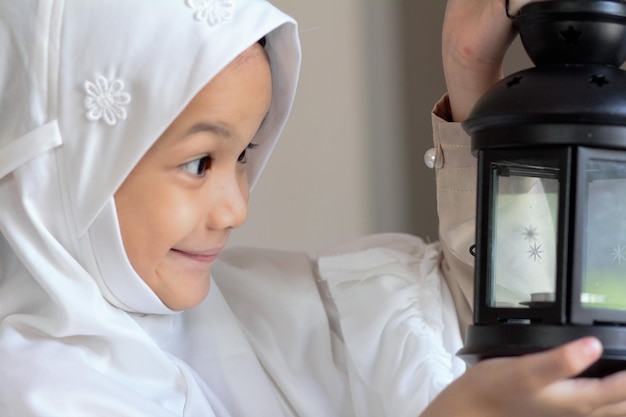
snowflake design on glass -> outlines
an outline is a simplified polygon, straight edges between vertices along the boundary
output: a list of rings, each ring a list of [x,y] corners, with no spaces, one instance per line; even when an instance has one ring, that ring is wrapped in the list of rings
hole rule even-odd
[[[626,247],[622,247],[622,246],[618,244],[617,247],[613,248],[613,252],[611,253],[612,257],[612,262],[616,262],[616,260],[620,266],[622,261],[626,261]]]
[[[529,241],[535,241],[538,235],[537,228],[531,225],[530,225],[526,227],[525,226],[523,233],[524,238]]]
[[[128,93],[124,92],[124,83],[120,80],[115,80],[111,82],[102,76],[96,78],[95,83],[88,81],[84,82],[84,87],[87,94],[84,103],[87,112],[86,116],[88,120],[94,122],[103,119],[110,126],[116,125],[118,121],[127,119],[127,113],[124,105],[130,103],[131,97]]]
[[[233,15],[233,9],[235,4],[234,0],[186,0],[186,5],[195,11],[194,18],[199,21],[206,21],[211,27],[223,21],[231,19]]]
[[[529,259],[531,258],[536,262],[538,261],[537,260],[542,258],[541,254],[545,251],[541,250],[542,245],[537,245],[537,243],[533,243],[533,245],[529,245],[529,250],[526,252],[529,253]]]

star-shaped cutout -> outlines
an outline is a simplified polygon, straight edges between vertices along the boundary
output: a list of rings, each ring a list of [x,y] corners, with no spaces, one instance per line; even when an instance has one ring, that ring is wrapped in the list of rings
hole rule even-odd
[[[605,76],[601,75],[592,75],[589,81],[591,81],[589,82],[595,84],[599,87],[601,87],[605,85],[610,83],[606,78]]]
[[[506,83],[507,87],[510,88],[521,83],[522,77],[516,76],[514,77]]]
[[[579,38],[582,34],[583,33],[577,30],[571,25],[570,25],[566,31],[561,31],[560,34],[561,38],[564,40],[565,44],[577,45],[579,40]]]

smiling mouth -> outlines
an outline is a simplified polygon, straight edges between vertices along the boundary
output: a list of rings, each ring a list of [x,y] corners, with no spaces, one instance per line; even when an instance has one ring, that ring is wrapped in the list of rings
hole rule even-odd
[[[185,251],[173,248],[170,250],[176,254],[177,254],[198,262],[205,263],[212,263],[218,256],[221,250],[222,249],[217,249],[208,251],[198,252],[193,252]]]

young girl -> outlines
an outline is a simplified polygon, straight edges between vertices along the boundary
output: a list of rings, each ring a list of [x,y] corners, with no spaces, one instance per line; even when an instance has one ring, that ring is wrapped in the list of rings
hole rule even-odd
[[[426,245],[415,237],[395,235],[374,236],[328,252],[315,261],[300,254],[241,249],[222,253],[229,231],[246,220],[248,189],[254,184],[286,120],[294,94],[299,64],[299,50],[295,22],[262,0],[0,0],[0,8],[0,272],[0,408],[2,416],[417,416],[465,367],[454,354],[461,345],[459,321],[467,321],[466,293],[469,275],[456,266],[468,267],[454,252],[470,238],[450,222],[468,214],[442,211],[442,245]],[[600,381],[566,381],[598,357],[600,347],[594,340],[583,340],[553,351],[524,358],[489,361],[472,368],[436,398],[422,416],[524,416],[625,415],[609,405],[626,399],[623,374]],[[500,0],[451,0],[448,19],[460,32],[484,32],[472,47],[495,35],[496,42],[472,58],[481,63],[486,51],[505,50],[510,31]],[[467,88],[453,78],[468,76],[477,87],[496,81],[491,72],[447,65],[453,116],[460,117]],[[444,177],[451,174],[455,158],[444,143],[459,127],[438,121],[438,175],[442,202]],[[487,18],[493,28],[473,26]],[[451,49],[461,44],[460,39],[446,42]]]
[[[254,184],[286,120],[294,94],[299,64],[299,45],[294,21],[264,1],[134,0],[6,0],[0,2],[0,231],[0,415],[5,416],[142,416],[281,415],[285,406],[216,287],[210,289],[209,268],[226,242],[230,230],[245,221],[248,187]]]

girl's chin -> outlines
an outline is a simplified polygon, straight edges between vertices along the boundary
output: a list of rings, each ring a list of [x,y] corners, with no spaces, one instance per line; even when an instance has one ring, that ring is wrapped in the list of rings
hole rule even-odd
[[[175,294],[168,294],[162,297],[159,297],[164,304],[173,311],[181,311],[193,308],[200,304],[208,295],[210,287],[210,280],[204,288],[196,288],[192,290],[192,288],[187,288],[185,292],[180,291]]]
[[[210,267],[206,265],[202,268],[198,268],[197,265],[186,265],[186,267],[182,267],[178,265],[177,269],[166,272],[157,272],[158,284],[153,286],[147,283],[164,304],[172,310],[177,311],[186,310],[194,307],[201,303],[207,296],[209,292],[211,282]]]

